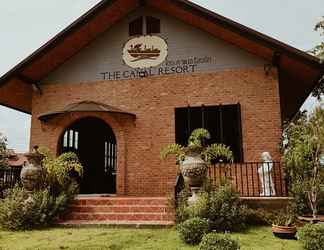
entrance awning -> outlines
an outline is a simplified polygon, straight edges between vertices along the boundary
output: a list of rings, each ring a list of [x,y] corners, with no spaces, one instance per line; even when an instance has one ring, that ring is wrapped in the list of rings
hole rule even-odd
[[[42,121],[46,121],[58,115],[70,113],[75,112],[103,112],[121,114],[127,115],[133,117],[131,118],[136,118],[136,115],[132,113],[124,111],[116,107],[101,103],[92,101],[83,101],[81,102],[75,103],[67,105],[64,109],[60,110],[53,111],[45,113],[42,114],[38,116],[38,119]]]

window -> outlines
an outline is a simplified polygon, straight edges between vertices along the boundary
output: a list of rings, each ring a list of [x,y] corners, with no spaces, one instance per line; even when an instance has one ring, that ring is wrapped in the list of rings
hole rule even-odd
[[[243,162],[241,127],[241,123],[240,105],[230,105],[208,106],[195,107],[175,108],[175,128],[176,142],[182,145],[187,145],[188,138],[193,130],[197,128],[205,128],[211,133],[211,139],[206,142],[207,144],[218,143],[222,143],[230,147],[233,152],[235,162]]]
[[[73,152],[77,150],[78,150],[79,140],[79,132],[74,130],[68,130],[64,133],[63,140],[63,152],[67,152],[71,151]]]
[[[110,141],[105,141],[105,149],[104,164],[104,168],[106,173],[108,172],[114,174],[116,174],[117,156],[117,147],[116,143],[108,142]]]
[[[129,26],[129,36],[143,35],[143,17],[140,17],[130,23]]]
[[[160,20],[156,18],[148,16],[146,18],[146,30],[147,34],[161,33],[160,32]]]
[[[144,30],[144,17],[140,17],[129,23],[129,36],[133,36],[142,35],[145,33]],[[160,20],[156,18],[150,16],[146,16],[148,17],[145,17],[146,29],[146,34],[155,34],[160,33],[161,29],[160,28]]]

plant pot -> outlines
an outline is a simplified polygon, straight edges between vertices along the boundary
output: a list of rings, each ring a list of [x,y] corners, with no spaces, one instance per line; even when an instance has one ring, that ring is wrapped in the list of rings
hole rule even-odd
[[[295,234],[296,236],[297,228],[296,226],[284,226],[272,225],[272,231],[274,235],[275,236],[284,239],[296,239]]]
[[[28,164],[22,168],[21,175],[20,175],[23,186],[26,191],[31,192],[38,188],[41,184],[43,179],[43,169],[41,166],[41,162],[43,158],[43,154],[42,156],[36,149],[34,152],[25,154],[28,160]]]
[[[314,219],[312,215],[305,215],[301,216],[298,216],[298,219],[303,222],[306,222],[314,224],[321,222],[321,219],[319,217],[315,219]]]
[[[201,157],[199,153],[195,152],[187,152],[185,158],[185,160],[181,163],[180,168],[183,177],[186,185],[192,187],[200,187],[202,184],[206,176],[207,172],[207,167],[208,167],[205,161],[201,159]]]

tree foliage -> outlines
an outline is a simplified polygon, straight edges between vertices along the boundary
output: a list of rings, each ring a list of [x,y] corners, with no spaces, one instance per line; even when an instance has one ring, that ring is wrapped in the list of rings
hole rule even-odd
[[[8,158],[7,147],[7,141],[6,137],[4,137],[0,132],[0,168],[3,168],[8,166],[8,161],[7,163]]]
[[[323,162],[324,152],[324,108],[318,107],[309,117],[302,115],[296,121],[289,124],[285,129],[286,141],[284,148],[284,159],[286,166],[287,173],[290,178],[293,190],[298,190],[305,193],[307,197],[309,207],[310,207],[313,213],[314,219],[317,215],[318,198],[321,191],[321,186],[324,182],[324,166]]]
[[[324,74],[319,81],[319,83],[315,89],[313,91],[312,95],[318,99],[319,100],[321,99],[321,95],[323,95],[324,93]],[[316,46],[315,46],[311,52],[314,55],[320,58],[323,63],[324,60],[324,41],[322,42]],[[324,17],[322,17],[321,21],[318,22],[315,26],[315,31],[321,32],[320,33],[323,37],[324,35]]]
[[[324,60],[324,41],[322,42],[314,48],[312,52],[322,60]],[[318,22],[315,26],[315,31],[321,32],[320,33],[323,37],[324,35],[324,17],[322,17],[322,20]]]

